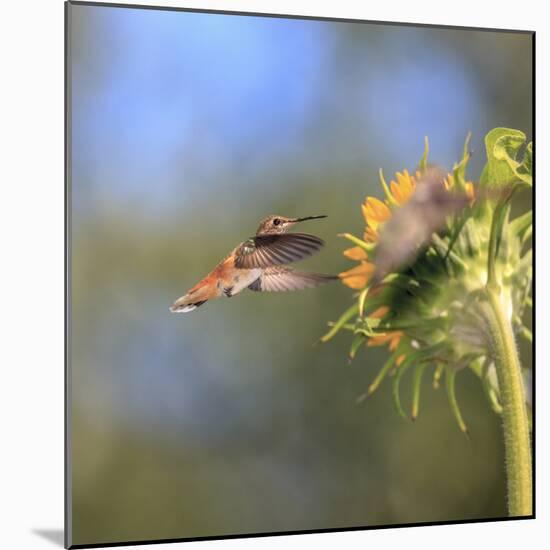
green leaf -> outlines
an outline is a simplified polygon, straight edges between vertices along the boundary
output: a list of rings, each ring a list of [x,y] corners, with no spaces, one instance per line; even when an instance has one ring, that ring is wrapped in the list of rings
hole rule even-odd
[[[481,248],[481,245],[483,238],[479,233],[480,229],[472,218],[469,218],[465,224],[464,229],[463,237],[468,251],[471,256],[477,256]]]
[[[525,232],[522,233],[521,238],[521,244],[523,245],[532,235],[532,225],[529,225],[525,231]]]
[[[413,364],[417,363],[421,364],[429,360],[433,354],[435,352],[439,349],[437,345],[415,352],[410,352],[402,363],[396,367],[392,387],[392,394],[395,407],[397,411],[403,418],[408,419],[402,407],[400,397],[400,382],[403,375]]]
[[[420,392],[423,374],[426,367],[427,367],[427,363],[423,363],[418,366],[415,370],[413,378],[413,386],[412,384],[413,391],[412,404],[411,415],[412,421],[416,419],[418,415],[420,396]]]
[[[359,309],[359,316],[362,317],[364,316],[364,311],[365,303],[369,289],[368,287],[361,291],[358,301]]]
[[[361,239],[358,238],[351,234],[347,233],[342,233],[344,234],[338,234],[339,237],[341,237],[345,238],[349,240],[366,251],[368,252],[372,251],[376,247],[376,243],[367,243]]]
[[[395,207],[399,207],[399,203],[397,202],[393,196],[385,180],[382,169],[381,167],[379,170],[379,179],[387,199],[390,205]]]
[[[465,176],[466,170],[467,165],[470,159],[470,155],[469,146],[471,138],[471,133],[469,132],[465,140],[463,152],[463,156],[460,162],[454,165],[453,170],[453,176],[454,184],[457,190],[462,193],[466,193],[466,180]]]
[[[490,164],[486,163],[483,169],[479,179],[479,183],[480,187],[487,187],[489,183],[489,165]]]
[[[517,271],[521,273],[525,274],[530,277],[532,272],[533,263],[532,254],[532,248],[524,254],[520,260],[519,265]]]
[[[423,154],[422,158],[419,163],[419,166],[420,170],[425,170],[427,166],[428,155],[429,151],[429,143],[428,138],[429,137],[425,136],[425,145]]]
[[[380,324],[381,320],[377,318],[365,317],[358,320],[357,325],[355,329],[355,333],[360,333],[364,335],[369,338],[375,336],[381,332],[376,330]]]
[[[358,309],[358,304],[354,303],[350,308],[348,308],[334,324],[329,332],[324,335],[320,340],[320,341],[324,343],[328,341],[335,336],[346,323],[353,317],[357,315]]]
[[[487,159],[487,166],[482,175],[483,182],[489,187],[504,187],[519,181],[530,186],[532,185],[532,144],[527,145],[523,160],[518,159],[519,152],[526,140],[525,134],[518,130],[503,128],[495,128],[486,135],[485,140]]]
[[[532,186],[532,177],[531,173],[532,167],[532,144],[530,143],[526,148],[523,160],[520,162],[517,157],[519,151],[525,140],[525,135],[522,133],[523,139],[516,136],[504,136],[498,139],[494,147],[494,156],[497,160],[506,162],[509,168],[518,179]]]
[[[447,392],[451,409],[459,427],[462,432],[466,435],[468,434],[468,430],[464,421],[456,399],[455,382],[457,371],[452,367],[446,367],[446,384]]]
[[[496,206],[493,212],[493,216],[491,222],[491,227],[489,239],[489,245],[487,263],[488,276],[487,285],[492,287],[497,284],[496,271],[496,261],[499,254],[499,250],[502,237],[502,230],[505,220],[507,220],[509,215],[510,207],[508,200],[501,200]],[[510,198],[511,194],[507,196]]]
[[[398,366],[393,380],[392,389],[392,395],[395,407],[400,416],[407,420],[407,416],[404,411],[401,404],[400,395],[400,382],[403,375],[408,368],[412,364],[412,360],[408,358],[399,366]]]
[[[498,391],[498,387],[495,387],[492,382],[489,375],[489,368],[492,361],[487,357],[483,358],[479,358],[470,364],[470,368],[481,380],[483,389],[492,409],[495,413],[500,415],[502,412],[502,407],[499,401]]]
[[[435,233],[432,233],[432,244],[435,251],[439,254],[443,261],[450,261],[454,264],[462,269],[467,270],[468,268],[467,264],[465,263],[459,255],[452,251],[448,242]]]
[[[349,363],[351,363],[355,357],[362,344],[366,341],[367,337],[363,334],[356,334],[353,340],[352,339],[352,343],[348,357]]]
[[[525,338],[525,340],[531,344],[532,344],[533,341],[532,332],[530,329],[523,325],[522,324],[519,328],[519,332],[521,336]]]
[[[482,378],[482,383],[485,394],[490,404],[492,409],[496,414],[500,415],[502,412],[502,406],[499,401],[497,393],[495,389],[491,384],[487,376]]]
[[[355,334],[356,328],[357,328],[355,324],[350,323],[346,323],[340,327],[340,330],[344,330],[354,332]],[[336,323],[333,322],[329,322],[327,323],[329,327],[334,327]]]
[[[533,145],[531,141],[527,146],[524,154],[523,161],[517,169],[518,176],[523,180],[522,176],[524,176],[524,181],[530,185],[532,184],[532,149]]]
[[[432,384],[434,389],[438,389],[439,387],[440,379],[442,374],[445,367],[445,364],[441,363],[439,363],[435,369],[434,371],[433,380]]]
[[[369,386],[366,392],[357,398],[357,403],[361,402],[374,393],[386,376],[393,365],[400,352],[399,348],[393,353],[380,370],[377,375],[373,381]]]
[[[531,234],[532,224],[532,210],[530,210],[522,215],[514,219],[509,225],[510,231],[518,237],[523,244]]]

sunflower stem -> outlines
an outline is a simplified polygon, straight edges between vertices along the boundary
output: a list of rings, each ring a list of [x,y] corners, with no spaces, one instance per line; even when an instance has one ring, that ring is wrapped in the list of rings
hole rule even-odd
[[[490,342],[495,363],[501,398],[505,453],[505,464],[507,480],[508,506],[509,516],[532,516],[532,466],[529,427],[521,367],[511,324],[506,316],[498,287],[490,286],[488,281],[487,294],[488,300],[482,306],[487,325]]]
[[[510,202],[513,195],[513,189],[496,205],[493,212],[489,239],[488,262],[488,270],[487,287],[494,291],[498,290],[498,283],[496,275],[496,266],[501,237],[502,237],[502,228],[509,211]]]
[[[489,241],[488,260],[488,269],[487,288],[495,288],[496,284],[496,266],[495,268],[497,253],[497,236],[499,227],[500,209],[498,206],[493,215],[491,225]]]

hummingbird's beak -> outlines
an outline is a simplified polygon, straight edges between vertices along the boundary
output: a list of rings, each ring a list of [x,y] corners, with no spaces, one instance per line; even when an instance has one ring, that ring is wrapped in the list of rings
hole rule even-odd
[[[297,218],[291,221],[296,222],[300,222],[308,220],[319,219],[325,218],[328,216],[326,215],[319,215],[315,216],[309,216],[305,217]]]

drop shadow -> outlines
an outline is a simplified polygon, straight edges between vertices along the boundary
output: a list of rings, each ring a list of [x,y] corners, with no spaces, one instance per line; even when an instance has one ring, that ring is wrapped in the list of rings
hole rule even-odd
[[[60,548],[64,546],[64,529],[33,529],[32,532],[37,535],[53,543]]]

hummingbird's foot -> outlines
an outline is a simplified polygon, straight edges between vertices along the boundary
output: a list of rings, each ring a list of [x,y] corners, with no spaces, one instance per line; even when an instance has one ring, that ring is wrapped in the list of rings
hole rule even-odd
[[[229,298],[233,296],[232,292],[233,292],[234,287],[232,286],[230,287],[225,287],[223,290],[224,295]]]

